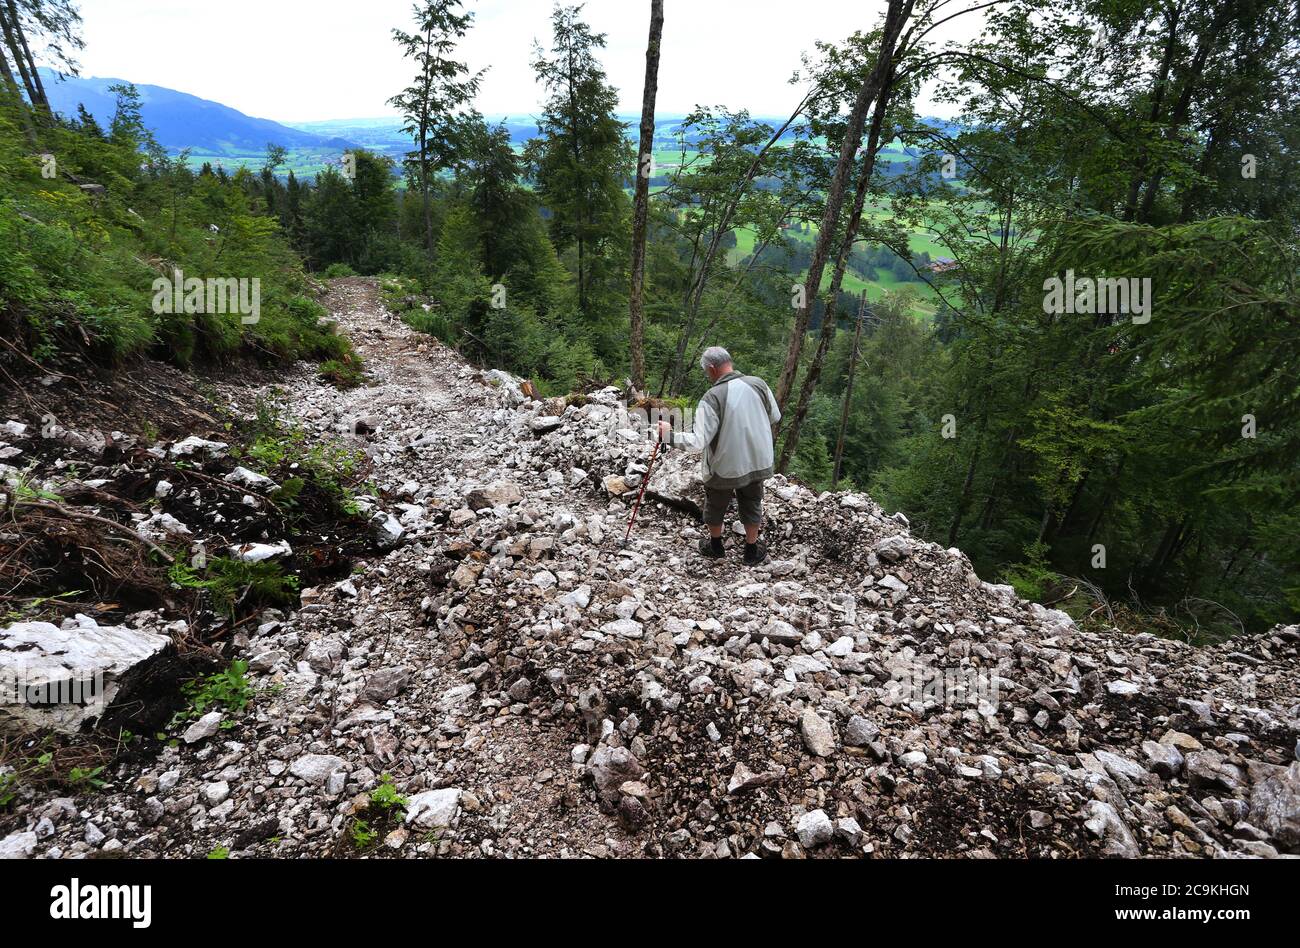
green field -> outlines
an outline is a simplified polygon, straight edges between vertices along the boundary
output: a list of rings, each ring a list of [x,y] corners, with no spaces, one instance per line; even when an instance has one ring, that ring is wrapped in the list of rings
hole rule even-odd
[[[307,149],[297,148],[289,151],[286,163],[277,169],[277,175],[284,177],[291,171],[299,180],[311,180],[328,166],[340,167],[343,152],[326,149]],[[243,166],[259,173],[265,162],[265,149],[255,152],[230,151],[220,154],[190,153],[189,165],[197,171],[206,163],[210,163],[214,169],[220,167],[232,174]]]
[[[938,295],[927,283],[900,280],[892,273],[880,272],[872,279],[868,280],[851,268],[844,274],[843,291],[856,294],[865,291],[872,302],[878,301],[886,292],[911,291],[917,296],[912,311],[918,318],[929,319],[937,311]],[[946,257],[950,254],[929,229],[915,228],[910,235],[910,247],[913,253],[928,252],[932,258]],[[736,231],[737,245],[728,251],[728,263],[736,267],[755,250],[756,234],[746,227]],[[809,223],[805,231],[791,230],[785,233],[794,240],[811,244],[820,230],[815,223]],[[887,207],[877,205],[868,208],[867,215],[876,220],[887,220],[891,214]],[[829,268],[824,276],[822,290],[828,290],[832,275]]]

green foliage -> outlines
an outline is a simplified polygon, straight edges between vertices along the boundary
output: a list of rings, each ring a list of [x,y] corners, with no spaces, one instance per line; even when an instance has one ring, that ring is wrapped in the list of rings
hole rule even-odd
[[[257,418],[251,443],[239,453],[261,473],[279,481],[282,487],[271,497],[277,505],[292,512],[308,484],[329,499],[335,513],[354,517],[358,511],[355,491],[359,488],[367,458],[364,453],[334,442],[315,442],[301,425],[288,426],[278,416],[270,402],[262,401],[257,406]]]
[[[609,83],[596,54],[607,45],[604,34],[594,33],[581,18],[582,7],[556,5],[552,18],[552,46],[549,57],[538,47],[532,66],[548,95],[539,122],[539,137],[529,143],[526,154],[541,202],[550,210],[549,228],[556,247],[562,253],[572,248],[575,257],[577,307],[589,321],[610,304],[610,281],[622,271],[611,264],[627,257],[619,252],[626,243],[629,203],[622,185],[631,178],[635,160],[622,123],[615,116],[619,93]]]
[[[360,385],[364,379],[363,373],[355,364],[336,359],[331,359],[320,364],[319,371],[322,378],[339,388],[344,389],[354,388]]]
[[[202,679],[193,680],[182,685],[182,693],[189,706],[175,716],[173,726],[183,721],[199,718],[216,708],[233,713],[242,713],[254,699],[256,693],[247,678],[248,662],[237,660],[224,670]]]
[[[479,261],[478,233],[468,206],[456,206],[446,216],[437,245],[434,268],[434,295],[441,317],[446,321],[454,339],[467,332],[479,335],[491,300],[492,290]]]
[[[225,860],[229,859],[230,851],[228,847],[221,846],[213,849],[209,853],[205,858],[208,860]]]
[[[178,561],[169,571],[169,580],[180,588],[201,590],[209,595],[215,609],[233,618],[242,609],[250,609],[265,606],[286,606],[296,604],[298,597],[298,579],[285,575],[282,567],[275,562],[249,563],[223,557],[211,559],[202,573],[182,561]]]
[[[938,68],[923,43],[894,79],[881,153],[839,300],[839,320],[790,470],[816,489],[828,488],[846,400],[841,487],[866,488],[929,539],[963,548],[983,576],[1001,576],[1031,598],[1057,594],[1057,576],[1077,576],[1163,633],[1187,625],[1257,628],[1300,616],[1300,409],[1293,373],[1300,361],[1297,134],[1293,12],[1287,6],[1188,0],[1172,19],[1161,5],[1072,1],[999,4],[952,52],[961,69]],[[106,185],[103,197],[41,177],[14,105],[0,106],[0,326],[40,360],[83,338],[105,362],[154,347],[181,364],[250,352],[268,360],[312,357],[336,385],[356,384],[363,366],[311,297],[297,254],[326,275],[384,274],[384,299],[407,322],[479,362],[532,378],[544,396],[622,378],[627,368],[628,197],[634,158],[600,57],[605,44],[576,7],[556,6],[550,43],[532,63],[545,97],[537,135],[520,156],[505,127],[488,127],[471,107],[478,80],[454,54],[472,19],[455,0],[425,0],[398,40],[416,75],[397,99],[412,143],[403,190],[383,157],[359,150],[346,174],[330,166],[310,182],[278,177],[284,156],[269,151],[262,173],[195,172],[151,143],[133,89],[121,88],[119,113],[106,133],[84,118],[40,130],[63,167]],[[740,109],[697,108],[656,151],[671,168],[653,178],[645,302],[649,386],[693,402],[707,385],[695,366],[704,345],[726,344],[744,372],[776,380],[788,344],[790,285],[804,278],[852,91],[878,52],[878,28],[820,48],[810,68],[822,91],[805,110],[807,123],[764,152],[774,129]],[[274,502],[291,513],[323,489],[341,509],[354,508],[360,465],[311,447],[302,433],[268,426],[249,452],[255,464],[283,484]],[[197,314],[154,315],[147,306],[150,282],[178,265],[194,275],[227,272],[263,278],[263,319],[255,326]],[[1045,282],[1065,275],[1151,280],[1151,321],[1114,313],[1057,313],[1044,307]],[[950,124],[918,120],[913,103],[923,82],[962,116]],[[856,353],[849,294],[863,289],[871,302]],[[1095,44],[1101,34],[1118,69],[1097,70]],[[941,156],[960,156],[957,179],[940,174]],[[940,253],[957,261],[937,272],[928,265]],[[810,372],[808,344],[794,390]],[[1254,156],[1259,174],[1244,174],[1243,156]]]
[[[1035,542],[1025,549],[1025,562],[1010,565],[1004,570],[999,581],[1012,586],[1020,597],[1029,601],[1040,602],[1045,598],[1048,590],[1058,580],[1058,576],[1048,565],[1049,547],[1041,542]]]
[[[16,772],[2,772],[0,776],[0,810],[8,807],[16,799],[19,787],[19,779]]]
[[[89,786],[95,789],[103,789],[107,786],[107,782],[100,778],[105,769],[104,765],[92,768],[74,767],[69,771],[68,780],[68,785],[75,789]]]
[[[324,311],[304,296],[307,286],[300,261],[286,241],[277,217],[267,213],[256,177],[244,171],[232,177],[190,170],[185,155],[171,156],[157,146],[141,122],[139,96],[132,86],[117,86],[118,110],[107,135],[85,117],[42,126],[40,151],[56,157],[58,177],[43,178],[41,160],[22,145],[17,103],[0,100],[0,309],[12,333],[39,362],[65,349],[83,350],[106,365],[145,351],[184,365],[197,360],[220,361],[242,352],[272,362],[352,356],[350,346],[319,324]],[[243,280],[247,298],[255,280],[261,289],[258,320],[244,323],[247,312],[172,312],[170,282],[179,273],[187,279]],[[103,186],[105,193],[84,192],[67,179],[71,174]]]
[[[367,821],[358,818],[353,820],[350,832],[351,840],[354,846],[359,850],[367,849],[375,843],[379,835],[377,831],[373,829]]]
[[[371,805],[386,813],[399,812],[405,810],[409,804],[409,800],[397,792],[391,775],[386,773],[381,776],[380,784],[370,794],[369,800]]]
[[[946,85],[942,94],[963,105],[966,124],[953,130],[917,128],[907,134],[930,149],[963,156],[963,186],[901,180],[895,205],[910,219],[928,219],[961,265],[936,283],[945,303],[934,326],[935,356],[928,360],[905,348],[879,354],[916,377],[906,397],[916,412],[895,415],[898,436],[882,467],[865,466],[878,501],[906,511],[919,533],[963,547],[983,575],[1000,575],[1028,599],[1057,596],[1068,583],[1110,601],[1104,614],[1125,628],[1204,639],[1296,620],[1293,577],[1300,568],[1291,512],[1300,500],[1300,419],[1292,369],[1300,355],[1296,212],[1295,163],[1293,118],[1265,117],[1260,96],[1293,99],[1300,89],[1283,53],[1287,29],[1271,14],[1196,2],[1183,8],[1174,42],[1169,21],[1153,8],[1078,5],[1050,13],[1050,28],[1009,9],[993,17],[971,48],[990,61],[1014,55],[1020,72],[979,67]],[[1148,292],[1146,309],[1059,312],[1046,303],[1051,286],[1069,274],[1081,282],[1119,278],[1133,292]],[[1132,75],[1099,77],[1082,65],[1096,33],[1107,32],[1126,56],[1168,50],[1172,93],[1154,73],[1159,56]],[[1267,188],[1242,173],[1241,155],[1266,153],[1275,164]],[[1037,78],[1057,71],[1065,97],[1040,98]],[[1194,137],[1182,132],[1190,115],[1205,117]],[[945,415],[955,419],[956,437],[939,434]],[[1098,132],[1082,140],[1074,131],[1082,122]]]
[[[85,763],[85,757],[80,747],[66,748],[59,746],[49,734],[35,740],[0,744],[0,811],[11,806],[23,788],[55,788],[73,793],[102,790],[108,788],[108,783],[103,777],[107,765]],[[72,750],[72,758],[83,762],[66,766],[64,750]]]

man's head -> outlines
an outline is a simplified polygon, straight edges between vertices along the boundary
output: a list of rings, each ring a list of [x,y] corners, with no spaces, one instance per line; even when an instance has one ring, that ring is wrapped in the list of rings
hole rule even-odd
[[[701,361],[702,368],[712,382],[716,382],[723,377],[733,371],[733,365],[732,358],[728,351],[720,347],[711,347],[704,352]]]

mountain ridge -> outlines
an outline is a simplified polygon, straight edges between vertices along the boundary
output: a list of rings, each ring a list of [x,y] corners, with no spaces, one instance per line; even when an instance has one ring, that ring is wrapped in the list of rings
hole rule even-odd
[[[187,148],[204,153],[237,155],[263,152],[268,143],[294,148],[346,149],[356,145],[344,138],[316,134],[267,119],[253,117],[221,103],[162,86],[134,83],[140,94],[144,121],[164,148],[176,151]],[[83,105],[102,125],[107,125],[115,111],[115,97],[109,90],[110,86],[130,81],[111,77],[71,77],[43,68],[42,73],[53,109],[66,116],[76,116],[78,105]]]

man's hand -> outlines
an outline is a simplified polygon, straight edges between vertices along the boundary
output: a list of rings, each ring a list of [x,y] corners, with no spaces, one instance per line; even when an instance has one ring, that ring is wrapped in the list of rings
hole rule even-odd
[[[660,421],[658,425],[659,439],[662,442],[668,442],[672,438],[673,432],[673,427],[671,423],[666,421]]]

